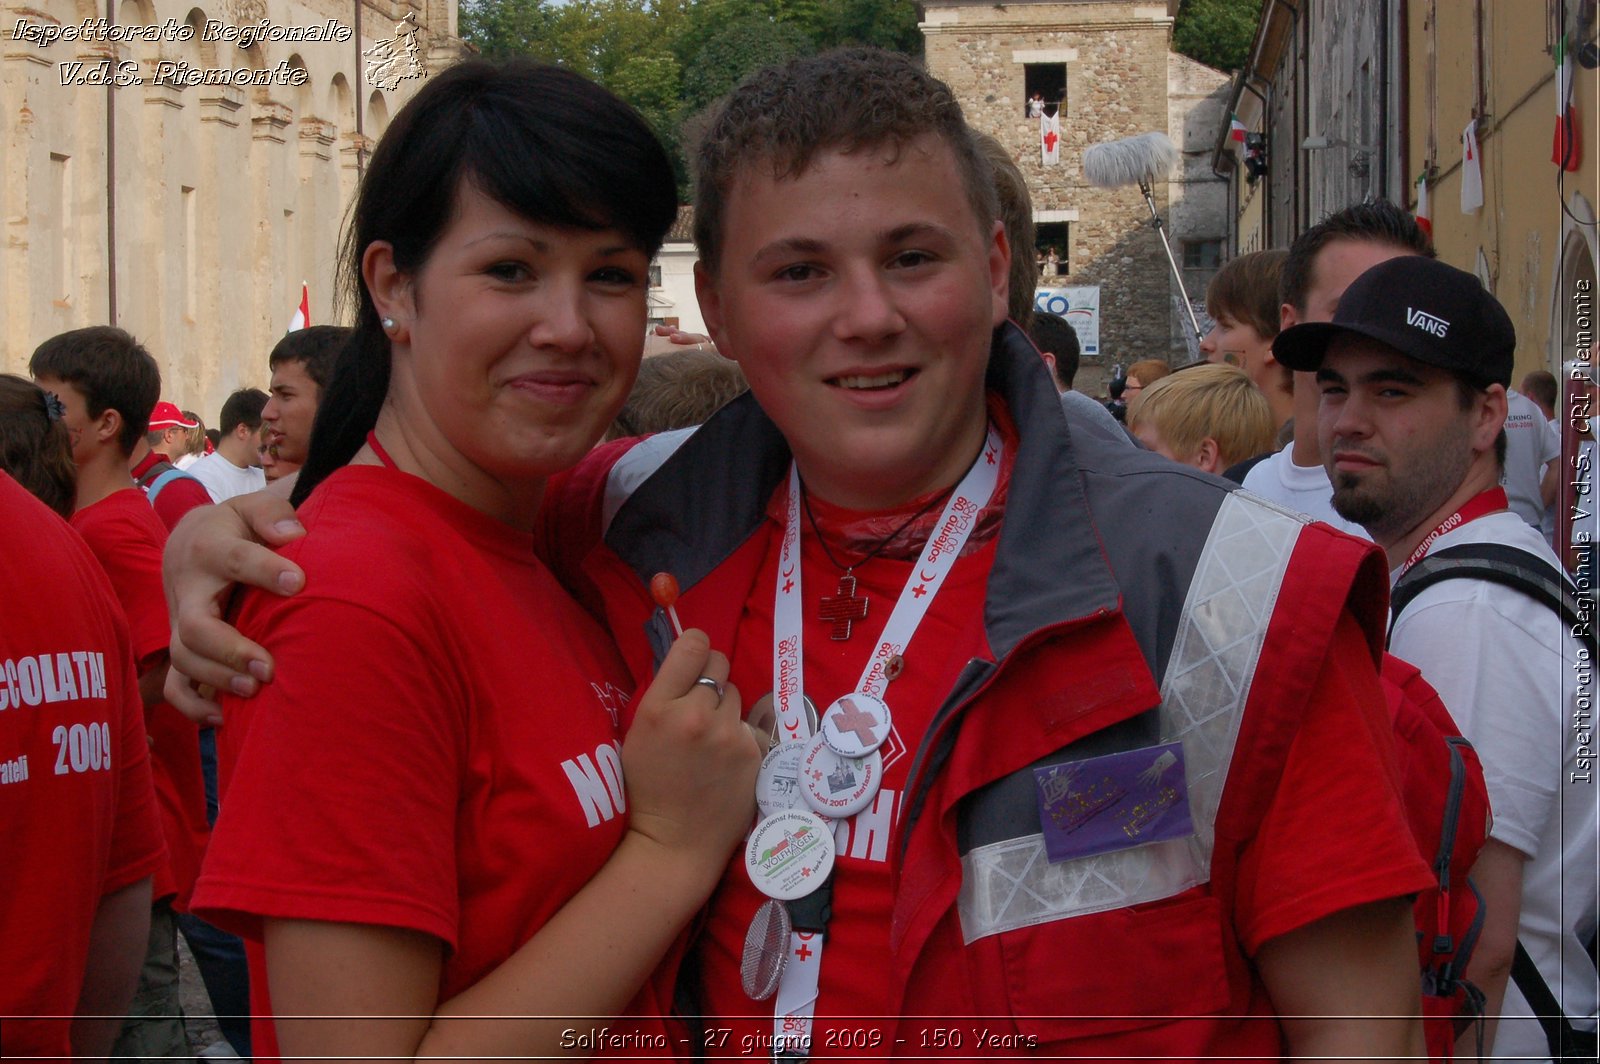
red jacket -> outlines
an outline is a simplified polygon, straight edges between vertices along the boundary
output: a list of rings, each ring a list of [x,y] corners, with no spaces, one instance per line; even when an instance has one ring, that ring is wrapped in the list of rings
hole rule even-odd
[[[1032,348],[1014,331],[996,349],[989,380],[1013,417],[1020,439],[983,618],[992,658],[971,660],[919,744],[891,850],[897,898],[884,977],[899,993],[903,1018],[888,1045],[905,1055],[997,1053],[1042,1048],[1073,1055],[1274,1056],[1283,1050],[1278,1024],[1243,1018],[1272,1012],[1246,951],[1291,927],[1238,928],[1240,863],[1276,790],[1314,684],[1331,667],[1371,687],[1373,720],[1387,721],[1376,683],[1388,582],[1381,554],[1372,545],[1288,515],[1217,480],[1091,432],[1071,434]],[[607,446],[551,487],[552,514],[588,514],[594,526],[546,527],[544,547],[558,569],[582,578],[579,594],[607,619],[637,677],[647,679],[671,635],[646,590],[651,573],[670,571],[680,580],[679,612],[728,648],[747,600],[771,591],[757,576],[774,528],[763,509],[789,465],[788,448],[749,396],[732,403],[698,431]],[[1198,836],[1054,865],[1044,859],[1031,766],[1138,748],[1175,738],[1183,740]],[[1374,849],[1408,855],[1319,914],[1420,889],[1428,877],[1399,815],[1380,824],[1381,839],[1350,838],[1350,861]],[[1395,787],[1387,734],[1377,735],[1370,788],[1387,796]],[[1100,896],[1065,882],[1088,870],[1082,881],[1111,887]],[[1345,635],[1328,663],[1342,617]]]

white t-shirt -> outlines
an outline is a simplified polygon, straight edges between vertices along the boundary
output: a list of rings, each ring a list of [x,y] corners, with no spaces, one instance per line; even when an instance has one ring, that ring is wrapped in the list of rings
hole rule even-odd
[[[1340,530],[1364,539],[1371,539],[1362,527],[1339,516],[1331,504],[1333,489],[1326,471],[1322,466],[1302,467],[1292,463],[1292,445],[1285,447],[1251,468],[1241,484],[1245,490],[1290,510],[1324,522]]]
[[[265,474],[260,467],[239,468],[217,451],[200,458],[187,469],[188,474],[201,482],[216,503],[221,503],[232,497],[260,490],[266,486]]]
[[[1592,711],[1593,682],[1583,665],[1587,655],[1553,610],[1520,592],[1484,580],[1447,579],[1421,592],[1400,616],[1392,631],[1390,651],[1420,668],[1478,752],[1484,768],[1493,815],[1491,837],[1527,855],[1518,936],[1570,1017],[1589,1017],[1588,1028],[1593,1030],[1597,1004],[1596,969],[1582,948],[1574,929],[1592,927],[1597,900],[1597,803],[1600,799],[1592,758],[1580,765],[1576,721],[1593,722],[1578,710]],[[1509,510],[1473,520],[1439,537],[1429,553],[1466,543],[1503,543],[1557,563],[1541,535]],[[1548,1060],[1545,1037],[1520,991],[1509,979],[1494,1054]]]
[[[1546,540],[1555,548],[1555,537],[1557,529],[1557,511],[1561,504],[1561,494],[1558,490],[1557,499],[1549,506],[1545,508],[1541,520],[1540,529]],[[1557,419],[1550,419],[1548,423],[1560,442],[1561,430]],[[1571,477],[1571,466],[1564,464],[1562,474],[1563,479]]]
[[[1546,464],[1560,458],[1560,439],[1555,429],[1532,400],[1515,391],[1507,391],[1508,411],[1504,425],[1507,439],[1506,458],[1501,482],[1507,493],[1511,509],[1533,527],[1540,528],[1545,508],[1540,492],[1540,484]]]
[[[176,469],[185,471],[203,456],[199,453],[187,453],[172,463]]]

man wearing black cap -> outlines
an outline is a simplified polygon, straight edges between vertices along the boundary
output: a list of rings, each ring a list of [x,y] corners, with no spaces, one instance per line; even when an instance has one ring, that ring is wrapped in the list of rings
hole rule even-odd
[[[1433,584],[1404,607],[1391,626],[1391,651],[1421,668],[1481,754],[1494,813],[1491,836],[1472,872],[1485,901],[1486,923],[1468,974],[1488,994],[1488,1015],[1503,1015],[1492,1044],[1496,1054],[1548,1060],[1550,1049],[1523,992],[1525,977],[1506,983],[1519,940],[1568,1017],[1592,1032],[1596,1010],[1595,971],[1578,938],[1592,924],[1596,900],[1596,788],[1570,724],[1588,719],[1587,670],[1573,671],[1588,656],[1554,612],[1516,589],[1464,576]],[[1472,275],[1423,256],[1404,256],[1379,264],[1360,276],[1345,292],[1331,322],[1299,325],[1279,335],[1273,353],[1287,367],[1315,372],[1320,392],[1318,437],[1339,515],[1361,524],[1386,552],[1396,581],[1425,556],[1457,545],[1492,543],[1512,546],[1557,569],[1557,561],[1539,534],[1510,510],[1500,483],[1508,387],[1513,367],[1515,332],[1506,312]]]

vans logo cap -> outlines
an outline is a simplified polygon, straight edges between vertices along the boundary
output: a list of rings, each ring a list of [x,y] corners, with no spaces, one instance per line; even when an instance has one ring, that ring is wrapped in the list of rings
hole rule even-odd
[[[1423,311],[1408,307],[1406,314],[1407,324],[1420,328],[1439,338],[1446,338],[1448,331],[1449,323],[1443,319]]]
[[[1331,321],[1302,323],[1282,331],[1272,342],[1277,362],[1295,371],[1317,371],[1333,338],[1354,334],[1381,343],[1414,360],[1453,372],[1477,388],[1510,384],[1516,344],[1515,329],[1505,309],[1474,275],[1423,255],[1403,254],[1375,265],[1353,281],[1341,295]]]

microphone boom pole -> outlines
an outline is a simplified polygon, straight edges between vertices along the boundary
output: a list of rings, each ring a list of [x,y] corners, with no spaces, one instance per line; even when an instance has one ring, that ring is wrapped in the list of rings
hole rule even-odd
[[[1203,336],[1153,197],[1152,184],[1168,175],[1178,158],[1178,152],[1166,135],[1159,132],[1151,132],[1092,145],[1085,150],[1083,161],[1084,175],[1091,185],[1107,188],[1137,185],[1147,205],[1153,225],[1161,241],[1197,344],[1202,340]]]

